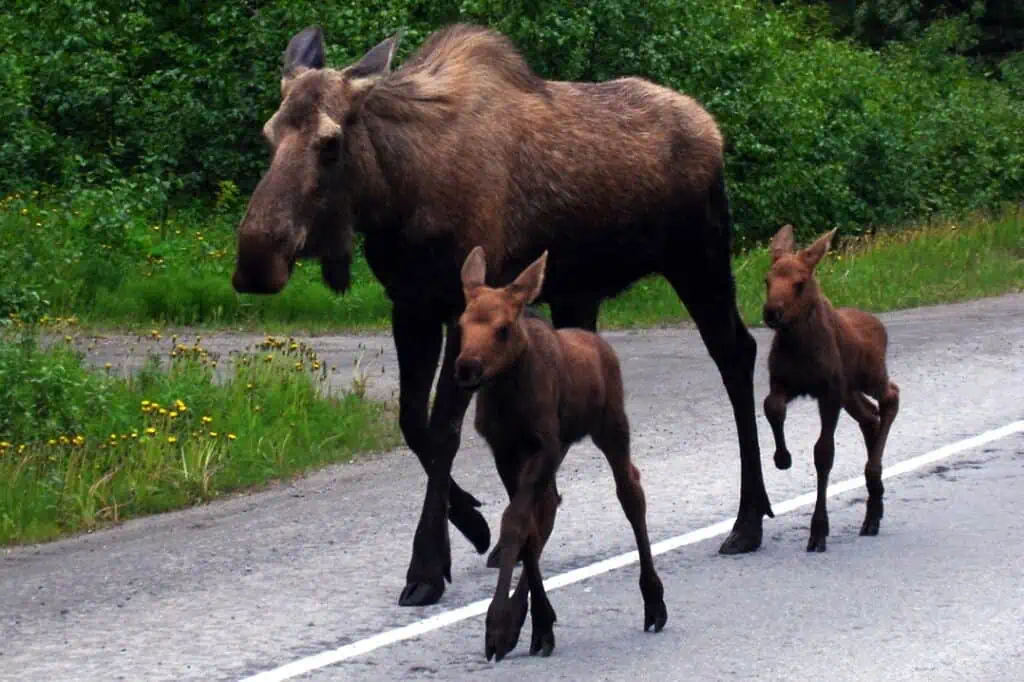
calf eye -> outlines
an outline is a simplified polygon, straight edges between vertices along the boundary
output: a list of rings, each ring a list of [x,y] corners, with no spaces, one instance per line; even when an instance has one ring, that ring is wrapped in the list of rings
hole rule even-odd
[[[805,283],[804,281],[800,281],[795,284],[795,290],[797,295],[801,295],[803,292]]]
[[[496,337],[498,341],[503,343],[507,341],[509,336],[509,324],[504,324],[497,329],[495,333]]]

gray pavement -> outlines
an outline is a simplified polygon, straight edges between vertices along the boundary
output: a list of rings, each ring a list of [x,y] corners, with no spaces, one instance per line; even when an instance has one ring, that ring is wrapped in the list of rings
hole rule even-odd
[[[765,521],[765,545],[753,555],[718,557],[719,537],[656,557],[666,590],[670,621],[662,634],[644,633],[635,565],[551,592],[558,615],[556,652],[548,660],[527,657],[528,621],[518,648],[500,664],[484,662],[482,616],[310,673],[313,680],[505,678],[530,674],[546,679],[781,679],[1024,680],[1024,515],[1024,439],[1018,434],[887,481],[886,516],[878,538],[858,538],[864,495],[860,487],[830,500],[832,533],[826,555],[805,554],[809,507]],[[453,534],[453,581],[440,604],[417,610],[397,607],[426,478],[406,449],[330,468],[288,485],[59,542],[4,551],[0,558],[0,680],[234,680],[491,596],[497,576],[459,535]],[[738,497],[739,464],[731,412],[716,371],[692,327],[607,335],[622,357],[637,461],[648,496],[650,534],[654,542],[733,517]],[[1024,418],[1024,294],[889,314],[891,373],[903,397],[884,460],[888,465]],[[549,577],[635,548],[606,465],[592,444],[572,449],[558,478],[564,501],[541,567]],[[812,402],[793,404],[786,426],[794,467],[783,473],[771,466],[771,432],[758,412],[768,492],[775,504],[814,489],[811,449],[819,426]],[[387,336],[309,338],[326,361],[345,369],[366,345],[375,394],[390,395],[397,386],[393,347]],[[481,499],[493,532],[506,500],[487,451],[468,423],[454,473],[461,484]],[[857,426],[844,416],[838,430],[834,482],[861,475],[865,455]],[[96,340],[94,362],[129,363],[130,338]],[[204,334],[203,346],[228,351],[263,337]],[[757,401],[765,396],[768,331],[754,330],[759,344]]]

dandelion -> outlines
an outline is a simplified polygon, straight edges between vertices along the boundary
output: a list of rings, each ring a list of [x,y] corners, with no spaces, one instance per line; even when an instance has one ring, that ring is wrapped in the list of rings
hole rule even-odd
[[[54,439],[50,439],[47,441],[48,445],[53,446],[57,445],[57,441]]]
[[[255,412],[262,412],[262,407],[260,406],[255,406],[254,409]]]
[[[10,443],[6,441],[0,441],[0,450],[5,450],[10,447],[11,447],[11,443]]]
[[[173,436],[168,436],[167,441],[170,444],[175,444],[177,441],[177,437]]]
[[[108,362],[106,363],[105,363],[104,367],[106,370],[110,370],[112,368],[112,364]]]
[[[271,362],[273,356],[270,354],[268,354],[265,358],[265,362]]]
[[[210,431],[209,434],[210,437],[215,438],[218,436],[218,432],[214,431]]]
[[[155,427],[149,427],[145,429],[146,436],[147,435],[151,435],[149,436],[155,435],[157,431]]]
[[[151,404],[149,400],[142,400],[141,403],[142,408],[146,408],[150,406]]]
[[[130,437],[133,439],[137,439],[138,437],[138,432],[136,431],[132,431]]]
[[[254,387],[255,386],[251,383],[248,383],[246,387],[248,390],[252,390]]]
[[[200,421],[204,424],[208,424],[212,422],[212,418],[209,416],[203,416]]]
[[[166,415],[168,414],[168,410],[165,408],[161,407],[160,409],[159,407],[159,414],[162,415]]]
[[[178,412],[176,411],[170,411],[168,414],[168,416],[172,419],[176,418],[178,416]]]
[[[110,435],[110,439],[113,440],[117,440],[117,435],[112,433]]]
[[[232,441],[236,440],[236,435],[232,433],[228,433],[227,436],[228,439]]]

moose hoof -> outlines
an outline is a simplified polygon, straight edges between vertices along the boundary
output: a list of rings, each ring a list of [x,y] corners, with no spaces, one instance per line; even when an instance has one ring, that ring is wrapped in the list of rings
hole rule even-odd
[[[786,470],[790,468],[792,464],[792,455],[786,450],[777,450],[774,455],[774,462],[778,470]]]
[[[420,582],[413,582],[406,585],[401,594],[399,601],[399,606],[426,606],[434,604],[438,602],[444,593],[445,589],[443,578],[429,580]]]
[[[750,523],[742,525],[738,523],[720,547],[719,553],[723,555],[734,555],[756,551],[760,547],[762,540],[762,531],[760,518],[756,524]]]
[[[553,630],[535,631],[532,635],[531,639],[530,654],[532,656],[539,654],[543,657],[547,657],[551,655],[555,646],[555,639]]]
[[[807,552],[813,552],[822,553],[826,551],[826,536],[815,537],[817,536],[811,536],[807,546]]]
[[[860,536],[878,536],[880,525],[880,520],[876,518],[869,518],[864,521],[860,531]]]
[[[654,632],[661,632],[667,621],[667,609],[663,600],[659,600],[656,604],[645,604],[644,627],[644,631],[648,632],[653,625]]]

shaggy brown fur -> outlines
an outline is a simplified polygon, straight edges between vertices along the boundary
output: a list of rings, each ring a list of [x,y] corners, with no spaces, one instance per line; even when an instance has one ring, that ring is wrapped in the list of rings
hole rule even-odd
[[[786,446],[783,427],[788,401],[806,395],[818,401],[822,430],[813,452],[818,479],[817,496],[807,551],[825,552],[829,528],[825,494],[834,458],[834,433],[841,408],[846,410],[861,427],[869,457],[864,471],[869,495],[861,535],[877,535],[883,512],[882,456],[889,432],[899,408],[899,387],[889,380],[886,364],[887,334],[881,322],[874,315],[851,308],[835,309],[821,291],[813,270],[827,251],[835,230],[822,235],[810,247],[794,253],[793,226],[785,225],[772,241],[772,265],[766,279],[767,298],[763,314],[766,325],[776,330],[769,357],[770,392],[763,404],[777,445],[774,460],[778,469],[788,469],[793,459]],[[878,400],[877,408],[865,396]]]
[[[398,71],[390,71],[397,38],[386,39],[355,64],[339,70],[325,67],[322,34],[313,26],[294,36],[286,51],[281,104],[263,130],[274,151],[270,167],[256,189],[238,231],[238,259],[232,282],[240,292],[275,293],[286,285],[296,258],[319,258],[325,282],[339,292],[348,287],[353,231],[362,233],[367,261],[393,302],[393,332],[400,365],[400,424],[406,441],[428,472],[428,487],[400,604],[423,605],[439,600],[450,572],[450,553],[445,514],[482,553],[490,543],[489,530],[473,499],[449,475],[470,395],[455,384],[452,369],[459,345],[457,318],[464,305],[458,272],[471,247],[483,245],[494,285],[504,284],[547,249],[548,273],[539,301],[550,303],[554,326],[595,329],[600,303],[649,273],[663,273],[688,308],[719,370],[733,406],[742,463],[740,507],[734,531],[722,546],[723,553],[750,552],[761,544],[763,515],[772,515],[760,464],[753,390],[756,345],[737,313],[730,257],[731,226],[723,174],[722,137],[712,117],[693,99],[636,77],[588,84],[546,81],[535,75],[506,37],[478,26],[454,25],[432,34]],[[448,333],[434,408],[428,413],[428,398],[442,347],[442,330]]]
[[[624,392],[619,362],[612,347],[595,333],[577,329],[555,330],[541,318],[523,318],[524,308],[538,296],[543,284],[547,251],[509,285],[500,289],[486,286],[485,252],[478,246],[469,253],[461,274],[467,305],[459,320],[462,343],[455,367],[458,382],[469,390],[479,390],[475,426],[492,450],[499,473],[511,500],[501,520],[499,579],[486,619],[485,654],[499,661],[515,647],[526,613],[528,590],[532,595],[533,632],[530,653],[548,655],[553,650],[555,613],[545,593],[538,563],[545,543],[550,536],[560,499],[555,486],[556,473],[570,446],[589,436],[606,457],[613,472],[620,503],[634,530],[641,565],[640,586],[645,605],[644,628],[661,631],[667,619],[662,584],[654,568],[646,524],[646,503],[639,472],[630,460],[628,420],[624,408]],[[521,556],[525,570],[511,599],[509,593],[514,565]]]

